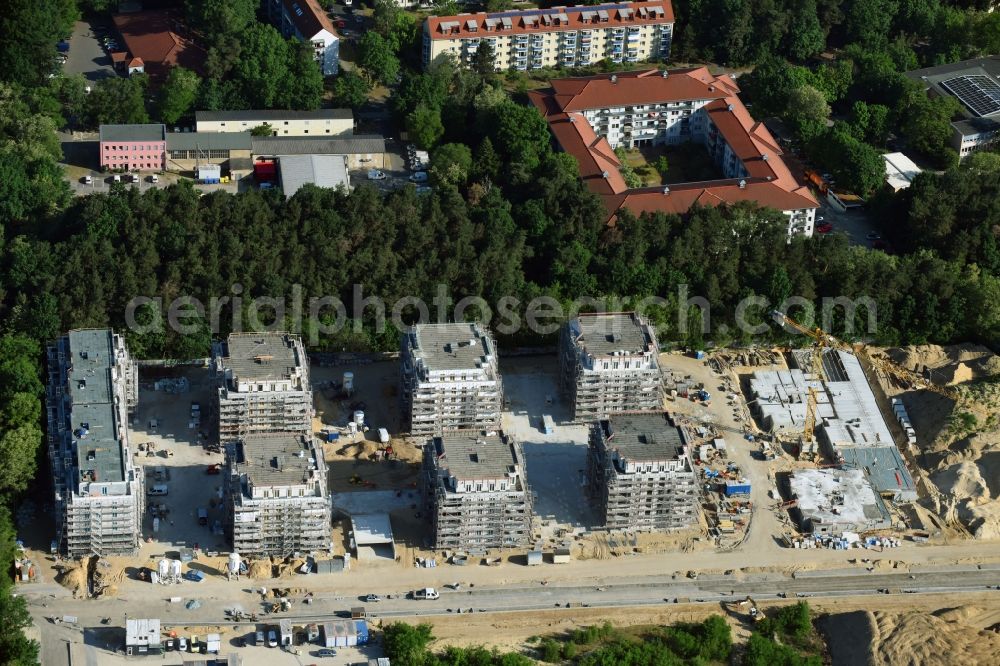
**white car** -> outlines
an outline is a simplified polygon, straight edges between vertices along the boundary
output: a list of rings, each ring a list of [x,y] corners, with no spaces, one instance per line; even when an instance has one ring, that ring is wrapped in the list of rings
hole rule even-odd
[[[428,175],[426,171],[417,171],[410,176],[409,180],[415,183],[422,183],[428,181]]]
[[[367,178],[370,180],[383,180],[387,178],[386,174],[382,170],[372,169],[367,172]]]
[[[378,595],[374,594],[369,594],[365,597],[365,601],[371,603],[380,602],[382,598]]]
[[[278,646],[277,635],[274,629],[269,630],[267,635],[268,641],[268,646],[273,648]]]
[[[184,637],[178,638],[177,647],[178,651],[186,652],[188,647],[188,640]]]

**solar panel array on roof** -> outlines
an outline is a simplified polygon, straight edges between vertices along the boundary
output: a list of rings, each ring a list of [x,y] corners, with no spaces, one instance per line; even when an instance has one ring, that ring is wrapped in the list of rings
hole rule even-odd
[[[978,116],[988,116],[1000,111],[1000,83],[987,75],[965,75],[955,77],[942,82],[941,85],[949,91]]]

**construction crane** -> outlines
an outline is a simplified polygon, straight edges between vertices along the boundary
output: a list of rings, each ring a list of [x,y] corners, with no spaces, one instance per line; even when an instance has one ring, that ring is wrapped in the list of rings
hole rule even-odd
[[[836,346],[837,340],[817,327],[811,329],[797,322],[779,311],[773,311],[772,315],[780,324],[785,325],[815,340],[815,346],[810,355],[810,368],[813,381],[821,381],[824,376],[822,359],[825,348]],[[811,442],[814,436],[818,406],[818,395],[814,386],[808,385],[807,390],[807,398],[805,423],[802,434],[803,443]]]
[[[867,362],[870,367],[897,381],[907,387],[911,386],[917,389],[926,389],[953,400],[956,404],[960,404],[964,398],[962,393],[950,387],[940,386],[926,379],[919,374],[900,365],[880,354],[872,353],[864,343],[851,344],[840,340],[819,328],[809,328],[797,322],[785,314],[774,310],[771,315],[778,323],[810,337],[816,342],[817,350],[813,355],[812,365],[814,376],[818,379],[822,376],[816,374],[817,367],[822,370],[822,349],[826,347],[837,349],[850,353]],[[809,422],[809,416],[807,411],[807,427]]]

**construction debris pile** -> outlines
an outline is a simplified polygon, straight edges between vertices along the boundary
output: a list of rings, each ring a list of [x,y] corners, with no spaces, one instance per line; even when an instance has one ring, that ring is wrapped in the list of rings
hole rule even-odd
[[[741,368],[777,365],[784,366],[784,360],[780,352],[768,349],[732,349],[713,352],[706,362],[712,370],[720,374],[726,374],[732,371],[737,371]]]

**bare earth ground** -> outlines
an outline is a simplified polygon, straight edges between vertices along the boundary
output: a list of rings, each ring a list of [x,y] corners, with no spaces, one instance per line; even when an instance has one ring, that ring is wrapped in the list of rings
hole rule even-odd
[[[899,364],[922,373],[928,370],[934,383],[959,387],[968,398],[957,406],[947,397],[927,391],[906,391],[883,382],[890,396],[900,397],[917,431],[917,451],[914,459],[923,471],[923,485],[929,496],[921,505],[940,517],[947,525],[958,528],[979,539],[1000,539],[1000,389],[1000,358],[984,347],[967,344],[943,347],[929,345],[888,350],[888,355]]]
[[[833,653],[836,666],[866,665],[881,666],[912,664],[994,664],[996,655],[1000,653],[1000,636],[986,629],[1000,621],[1000,608],[990,593],[968,595],[867,598],[862,601],[850,598],[809,600],[816,616],[831,614],[817,623]],[[616,609],[584,609],[499,613],[487,615],[445,616],[404,620],[412,624],[427,622],[433,625],[436,647],[482,645],[510,651],[525,650],[531,637],[559,634],[584,626],[610,622],[617,627],[631,627],[701,621],[714,613],[726,617],[737,640],[746,640],[751,630],[741,619],[728,614],[720,606],[680,604],[666,608],[632,607]],[[766,613],[789,602],[759,604]],[[864,655],[862,660],[853,659],[848,655]]]

